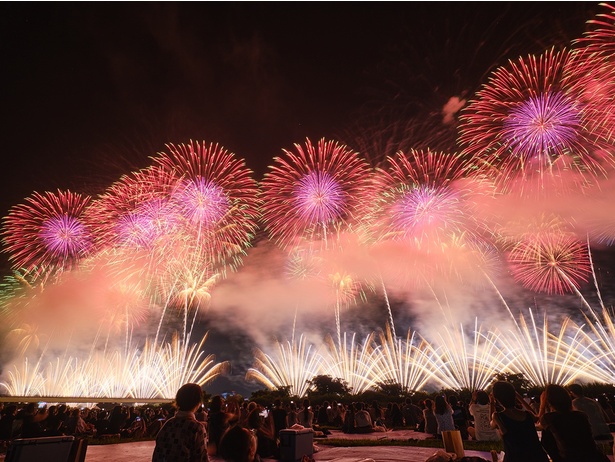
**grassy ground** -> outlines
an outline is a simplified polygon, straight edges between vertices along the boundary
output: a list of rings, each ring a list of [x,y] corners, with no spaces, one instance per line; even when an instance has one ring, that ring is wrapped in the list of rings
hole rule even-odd
[[[330,438],[326,439],[318,439],[314,440],[320,445],[343,447],[381,446],[409,446],[420,447],[443,448],[443,442],[439,439],[383,439],[379,440],[369,439],[355,439]],[[467,441],[463,441],[464,449],[471,450],[488,452],[492,450],[503,451],[502,442]]]

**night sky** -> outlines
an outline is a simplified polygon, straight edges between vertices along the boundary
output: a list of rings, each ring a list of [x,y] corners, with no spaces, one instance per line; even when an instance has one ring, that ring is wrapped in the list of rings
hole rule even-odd
[[[456,2],[406,3],[295,2],[67,3],[3,2],[0,6],[1,91],[3,171],[2,215],[34,191],[68,189],[94,195],[132,169],[149,165],[148,157],[165,149],[164,144],[201,140],[219,143],[246,160],[259,179],[275,155],[306,138],[334,137],[366,127],[375,115],[394,110],[401,118],[439,111],[451,96],[471,96],[494,68],[518,57],[579,38],[599,7],[589,2],[475,3]],[[342,140],[359,151],[350,139]]]
[[[95,195],[125,173],[149,165],[148,157],[166,149],[164,144],[202,140],[219,143],[244,158],[259,180],[275,155],[308,137],[339,139],[361,152],[363,146],[353,145],[352,133],[364,133],[375,125],[423,119],[438,114],[450,97],[470,98],[494,69],[517,57],[565,45],[586,31],[586,22],[601,11],[596,2],[438,2],[422,3],[306,2],[62,3],[4,2],[0,4],[0,24],[2,140],[2,193],[0,204],[2,216],[34,191],[65,189]],[[454,125],[449,134],[454,140]]]

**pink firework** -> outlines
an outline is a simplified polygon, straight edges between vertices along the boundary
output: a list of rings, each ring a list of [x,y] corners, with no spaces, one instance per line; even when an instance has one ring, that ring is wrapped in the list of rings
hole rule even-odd
[[[584,47],[588,48],[591,53],[596,57],[605,56],[612,58],[615,51],[615,6],[605,3],[599,4],[606,9],[607,12],[598,14],[596,18],[588,21],[590,30],[585,33],[583,38],[576,40],[575,43]]]
[[[336,142],[321,139],[315,147],[308,138],[304,147],[295,143],[295,152],[284,150],[285,156],[276,158],[274,164],[266,174],[262,183],[263,195],[263,216],[266,227],[272,237],[284,247],[298,243],[302,239],[325,240],[350,226],[367,200],[370,172],[368,164],[349,148]]]
[[[501,187],[517,176],[526,179],[534,177],[541,178],[570,170],[582,175],[589,173],[593,175],[604,173],[604,140],[601,136],[601,122],[596,122],[595,106],[587,104],[584,97],[586,83],[575,70],[577,63],[572,54],[566,51],[550,50],[543,54],[520,59],[496,70],[474,100],[462,111],[459,140],[465,154],[472,155],[475,163],[485,166],[496,175]]]
[[[258,185],[252,176],[252,171],[247,168],[244,161],[217,144],[195,143],[191,141],[188,145],[166,145],[170,153],[161,153],[153,160],[164,171],[175,178],[174,186],[170,199],[182,220],[186,235],[192,236],[194,245],[212,256],[212,260],[224,261],[227,257],[237,255],[249,244],[257,229],[258,209]]]
[[[87,220],[96,230],[96,236],[102,246],[118,247],[135,250],[150,249],[155,245],[175,234],[178,220],[173,205],[168,201],[175,184],[175,179],[159,168],[151,167],[146,169],[126,175],[108,188],[106,192],[94,201],[87,214]]]
[[[563,232],[551,232],[547,231],[525,236],[513,246],[507,257],[514,279],[530,290],[552,294],[562,294],[579,288],[581,283],[587,281],[591,273],[590,261],[586,245],[578,241],[574,235]]]
[[[615,128],[615,109],[612,96],[615,91],[615,64],[614,60],[615,54],[615,7],[604,2],[601,6],[606,8],[606,12],[598,15],[595,19],[588,21],[590,29],[579,39],[574,42],[578,47],[575,51],[575,61],[574,72],[575,78],[579,78],[583,83],[582,89],[585,102],[593,112],[593,121],[608,139],[612,139]]]
[[[92,198],[81,194],[58,190],[58,193],[46,192],[42,194],[35,192],[32,196],[25,199],[26,203],[12,207],[4,221],[4,228],[2,235],[7,253],[14,269],[23,269],[38,276],[44,273],[59,272],[72,267],[92,250],[93,239],[90,229],[83,221],[83,214]]]
[[[410,241],[426,251],[433,246],[440,247],[442,243],[473,229],[470,196],[471,190],[471,180],[468,174],[470,165],[458,155],[426,150],[411,150],[407,155],[400,151],[394,156],[388,158],[388,165],[379,170],[375,180],[377,196],[371,218],[375,231],[377,240],[399,240]]]

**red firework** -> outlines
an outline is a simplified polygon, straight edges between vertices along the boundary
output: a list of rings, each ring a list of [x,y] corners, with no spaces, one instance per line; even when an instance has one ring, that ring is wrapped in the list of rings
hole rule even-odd
[[[605,140],[604,123],[596,117],[596,105],[587,103],[585,96],[586,82],[576,68],[579,62],[567,51],[556,52],[552,49],[541,55],[522,58],[496,70],[474,99],[462,112],[459,141],[465,153],[474,157],[474,162],[485,167],[495,174],[501,186],[506,186],[515,176],[524,179],[535,177],[541,178],[570,170],[583,175],[605,174],[605,162],[612,162],[613,157],[605,154]]]
[[[57,193],[47,192],[41,194],[35,191],[31,197],[25,198],[25,203],[12,207],[4,221],[2,236],[7,253],[14,269],[23,269],[36,277],[69,269],[92,250],[92,233],[82,219],[91,197],[58,189]]]
[[[175,185],[175,178],[160,168],[156,167],[151,167],[124,176],[118,181],[111,185],[104,194],[94,201],[87,214],[87,220],[96,231],[95,235],[101,247],[118,247],[136,250],[149,249],[173,233],[176,225],[175,211],[168,200]]]
[[[584,82],[583,86],[585,102],[593,112],[594,123],[598,125],[607,138],[611,141],[615,127],[615,108],[612,96],[615,92],[615,7],[608,4],[599,4],[607,9],[606,13],[599,14],[595,19],[588,21],[590,30],[584,34],[584,37],[575,41],[575,45],[579,46],[575,51],[575,59],[574,74]]]
[[[284,149],[285,157],[277,157],[262,181],[263,215],[265,225],[272,238],[284,247],[298,243],[302,239],[319,240],[323,241],[352,225],[368,198],[370,179],[370,170],[368,164],[353,151],[344,145],[321,139],[315,147],[308,138],[304,147],[295,143],[295,153]]]
[[[247,168],[244,161],[217,144],[195,143],[191,141],[188,145],[182,144],[178,146],[171,144],[166,145],[170,153],[160,153],[153,161],[176,180],[170,199],[181,219],[186,233],[192,237],[194,246],[213,257],[214,261],[224,262],[228,257],[238,255],[249,243],[256,233],[259,206],[257,182],[253,179],[251,170]]]
[[[597,57],[605,56],[611,58],[615,52],[615,7],[605,3],[601,3],[600,6],[605,7],[607,11],[596,16],[596,18],[588,21],[591,29],[585,33],[583,38],[576,40],[574,43],[587,48]]]
[[[408,240],[426,250],[437,247],[453,238],[474,229],[472,208],[470,198],[472,191],[469,170],[470,165],[459,155],[427,150],[412,150],[407,154],[400,152],[388,158],[388,165],[378,171],[375,179],[377,198],[370,220],[375,230],[377,240]]]
[[[581,282],[587,282],[591,272],[591,265],[586,245],[578,241],[574,235],[568,233],[555,231],[538,233],[532,236],[525,236],[516,244],[508,254],[508,260],[514,279],[527,288],[539,292],[545,292],[549,294],[561,294],[579,289]]]

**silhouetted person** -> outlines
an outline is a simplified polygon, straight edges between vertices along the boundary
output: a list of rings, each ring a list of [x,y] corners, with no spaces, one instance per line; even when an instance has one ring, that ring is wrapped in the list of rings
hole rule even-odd
[[[549,384],[541,396],[540,423],[543,429],[542,443],[549,454],[553,462],[609,462],[607,456],[600,453],[592,436],[590,423],[587,415],[581,411],[573,410],[571,398],[567,390],[558,385]],[[551,437],[545,438],[548,434]]]
[[[219,455],[225,462],[252,462],[259,461],[260,457],[256,454],[257,450],[257,438],[251,431],[238,425],[234,425],[226,430],[220,441],[219,450]]]
[[[490,399],[498,402],[505,410],[493,414],[491,426],[499,430],[503,441],[505,456],[504,462],[548,462],[548,458],[539,440],[535,425],[537,418],[529,406],[517,392],[512,384],[503,381],[499,381],[494,384]],[[517,405],[522,406],[525,410],[519,409]]]
[[[282,403],[280,399],[276,399],[274,402],[274,407],[271,411],[274,427],[274,435],[278,439],[280,430],[285,429],[287,424],[287,411],[282,407]]]
[[[208,461],[205,429],[202,423],[196,420],[195,413],[202,401],[202,391],[200,385],[193,383],[189,383],[182,386],[177,392],[175,400],[178,410],[176,414],[166,422],[160,430],[156,438],[156,445],[152,458],[152,462],[199,462]]]

